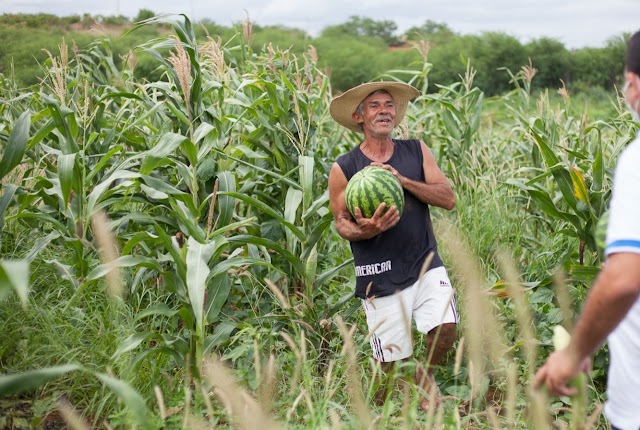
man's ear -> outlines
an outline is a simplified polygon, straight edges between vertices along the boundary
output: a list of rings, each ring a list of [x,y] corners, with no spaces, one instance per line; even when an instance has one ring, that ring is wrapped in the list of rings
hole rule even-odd
[[[358,114],[358,112],[353,112],[352,114],[352,118],[355,122],[359,124],[363,122],[363,118],[362,115]]]
[[[636,101],[640,99],[640,77],[636,73],[629,71],[625,71],[625,78],[628,83],[628,87],[626,93],[629,100],[633,105]]]

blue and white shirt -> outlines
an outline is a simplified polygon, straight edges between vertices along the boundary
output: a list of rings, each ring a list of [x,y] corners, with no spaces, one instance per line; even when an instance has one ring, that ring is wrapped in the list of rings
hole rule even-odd
[[[640,430],[640,299],[632,307],[622,321],[608,337],[610,360],[608,375],[607,394],[608,399],[604,409],[607,419],[615,426],[624,430]],[[640,134],[623,152],[618,161],[615,173],[612,198],[610,204],[605,253],[609,255],[622,252],[640,253]]]

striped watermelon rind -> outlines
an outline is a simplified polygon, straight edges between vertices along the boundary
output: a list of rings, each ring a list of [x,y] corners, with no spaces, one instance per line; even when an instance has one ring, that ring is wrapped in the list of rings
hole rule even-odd
[[[596,225],[595,232],[595,240],[596,246],[601,257],[604,257],[604,253],[606,246],[606,237],[608,222],[609,212],[605,211],[601,216]]]
[[[345,198],[347,206],[351,214],[355,217],[355,208],[359,207],[364,218],[371,218],[380,204],[384,201],[387,209],[395,205],[401,217],[404,209],[404,192],[399,180],[390,172],[383,168],[376,166],[368,166],[355,174],[349,181],[346,188]]]

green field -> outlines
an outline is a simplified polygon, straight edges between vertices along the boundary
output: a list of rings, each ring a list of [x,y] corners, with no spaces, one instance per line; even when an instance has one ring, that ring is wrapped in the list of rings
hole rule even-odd
[[[428,412],[418,412],[420,393],[410,380],[416,361],[399,367],[396,392],[383,407],[373,405],[377,370],[370,358],[366,324],[358,301],[352,297],[355,280],[348,243],[335,234],[328,205],[327,174],[336,157],[359,143],[358,136],[335,125],[327,110],[335,87],[313,53],[251,46],[246,33],[233,44],[198,36],[188,21],[158,19],[164,32],[139,42],[157,79],[137,76],[131,62],[117,60],[108,40],[96,40],[74,51],[72,44],[49,49],[41,63],[43,83],[30,86],[0,74],[0,323],[0,428],[223,428],[402,428],[485,429],[576,428],[570,398],[548,399],[528,386],[533,374],[550,351],[553,326],[570,326],[601,263],[594,239],[596,223],[608,206],[615,159],[638,130],[614,92],[593,86],[569,92],[537,87],[533,70],[526,66],[504,71],[509,89],[491,97],[474,83],[475,71],[470,65],[454,83],[431,80],[439,66],[427,57],[409,67],[388,72],[385,78],[409,81],[423,93],[410,107],[398,132],[425,140],[454,188],[458,204],[452,212],[432,210],[439,246],[456,290],[462,320],[456,350],[435,374],[446,397],[443,406]],[[596,353],[588,383],[589,428],[608,428],[600,413],[605,397],[607,350]],[[425,357],[424,339],[415,338],[416,359]]]

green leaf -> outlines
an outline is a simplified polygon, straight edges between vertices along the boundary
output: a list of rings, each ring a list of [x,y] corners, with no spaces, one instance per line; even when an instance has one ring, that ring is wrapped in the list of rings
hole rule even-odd
[[[182,279],[186,279],[186,266],[180,254],[180,251],[177,246],[173,242],[170,236],[157,224],[153,227],[164,245],[165,249],[169,252],[173,259],[178,275]]]
[[[29,133],[31,122],[31,116],[29,111],[24,111],[16,121],[13,129],[9,137],[3,152],[2,160],[0,162],[0,179],[4,178],[6,174],[12,170],[20,163],[25,152],[29,137]]]
[[[235,207],[236,201],[233,197],[224,194],[228,192],[236,193],[236,186],[235,175],[230,172],[222,172],[218,174],[219,188],[217,201],[219,213],[217,221],[218,225],[224,226],[230,223],[232,219]]]
[[[208,123],[202,122],[198,127],[194,133],[193,139],[196,144],[206,137],[209,133],[215,130],[214,126]]]
[[[119,257],[110,264],[101,264],[94,269],[88,274],[85,282],[93,281],[103,277],[115,267],[121,268],[132,267],[136,267],[140,266],[149,268],[158,272],[161,272],[162,268],[159,262],[152,258],[140,256],[125,255],[120,257]]]
[[[111,391],[118,396],[133,414],[136,423],[141,426],[147,422],[146,418],[149,412],[146,403],[139,393],[126,383],[109,375],[101,373],[95,373],[96,377],[102,381]]]
[[[141,174],[125,170],[117,170],[99,184],[95,186],[87,198],[87,207],[86,205],[87,216],[92,216],[96,205],[105,195],[112,183],[120,179],[132,179],[139,178]]]
[[[103,173],[103,169],[109,162],[113,162],[115,153],[116,154],[123,151],[123,147],[121,145],[117,145],[112,148],[105,154],[101,158],[96,164],[91,167],[91,170],[85,179],[85,183],[92,183],[95,176],[101,173]]]
[[[4,396],[15,395],[41,387],[48,382],[57,378],[69,372],[82,369],[80,366],[71,364],[29,371],[21,373],[0,376],[0,395]]]
[[[4,214],[15,194],[18,188],[16,185],[10,184],[4,187],[4,192],[0,200],[0,231],[2,231],[4,226]]]
[[[65,211],[70,203],[70,197],[74,179],[74,170],[77,153],[58,156],[58,174],[63,201]]]
[[[584,282],[590,284],[595,280],[601,269],[600,267],[594,266],[588,266],[576,264],[569,266],[569,279],[572,281]]]
[[[302,274],[304,273],[304,265],[301,259],[274,241],[266,238],[250,235],[237,235],[231,237],[228,239],[229,243],[234,243],[251,244],[259,246],[263,246],[278,253],[282,257],[283,257],[293,266],[297,273]]]
[[[124,353],[129,352],[135,349],[146,340],[155,337],[160,337],[157,333],[149,332],[144,332],[140,333],[136,333],[130,336],[121,342],[117,349],[112,356],[112,359],[115,359]]]
[[[300,156],[298,160],[300,168],[300,184],[304,193],[303,204],[303,209],[307,208],[312,204],[313,194],[315,188],[314,183],[314,174],[316,173],[314,170],[315,161],[314,157],[308,156]]]
[[[0,297],[6,296],[10,290],[14,290],[17,294],[23,306],[26,307],[29,289],[29,262],[26,260],[0,260]]]
[[[192,237],[188,237],[187,248],[186,267],[187,265],[186,281],[189,298],[196,321],[196,329],[199,336],[202,336],[204,329],[204,298],[207,278],[210,272],[209,266],[209,262],[214,252],[215,243],[201,244]]]
[[[300,184],[292,180],[288,177],[280,174],[271,170],[260,167],[253,164],[249,162],[229,155],[221,151],[217,150],[216,153],[221,156],[225,157],[237,162],[245,165],[256,171],[275,178],[277,182],[278,181],[282,181],[287,185],[293,187],[297,189],[301,189]]]
[[[565,200],[573,210],[577,210],[577,200],[574,194],[573,185],[570,174],[561,163],[560,159],[556,155],[544,139],[533,128],[529,128],[530,132],[538,145],[544,158],[548,168],[551,172]]]
[[[529,299],[529,303],[534,304],[548,304],[552,303],[554,298],[554,294],[553,290],[547,287],[540,287],[535,290]]]
[[[42,97],[47,100],[48,107],[57,129],[61,132],[64,137],[60,141],[60,148],[63,154],[78,152],[79,150],[76,140],[76,137],[78,129],[74,114],[72,110],[64,106],[60,106],[59,101],[47,96]]]
[[[276,268],[269,263],[263,259],[257,258],[248,258],[250,257],[241,258],[233,257],[226,260],[219,262],[212,268],[209,276],[214,277],[220,274],[224,273],[226,274],[228,270],[232,269],[236,269],[242,266],[247,265],[256,265],[268,267],[277,270]]]
[[[602,149],[602,145],[600,144],[597,146],[595,158],[592,166],[593,172],[593,177],[592,188],[594,192],[598,192],[602,190],[604,179],[605,170],[604,165]]]
[[[279,212],[275,209],[259,200],[244,194],[232,192],[219,193],[222,195],[234,197],[277,219],[293,233],[300,241],[304,241],[305,237],[304,233],[296,226],[284,218],[283,214]]]
[[[207,323],[212,323],[216,321],[222,308],[227,301],[231,288],[231,278],[225,274],[221,274],[210,279],[207,284],[208,294],[206,308]]]
[[[447,133],[457,140],[461,140],[462,136],[460,129],[460,125],[452,113],[449,110],[445,109],[441,111],[441,117]]]
[[[170,161],[166,158],[175,151],[186,139],[188,138],[182,135],[174,133],[166,133],[152,149],[143,153],[142,157],[143,161],[139,172],[144,175],[148,175],[155,169],[160,166],[169,162]]]
[[[54,231],[43,237],[39,237],[35,242],[33,247],[25,257],[25,259],[29,264],[34,261],[40,251],[46,247],[50,242],[60,237],[60,232]]]
[[[325,232],[330,226],[333,221],[333,215],[329,212],[327,212],[320,221],[316,224],[303,243],[303,250],[301,254],[301,258],[307,258],[310,251],[316,244],[321,238]]]
[[[173,210],[171,213],[172,217],[176,218],[182,231],[186,233],[189,237],[193,237],[202,243],[206,240],[204,231],[198,222],[195,212],[192,208],[185,204],[183,200],[179,200],[170,196],[169,198],[169,202]],[[189,203],[194,203],[190,200],[188,200]]]
[[[305,211],[302,215],[302,221],[306,221],[314,215],[318,213],[321,208],[326,208],[329,201],[329,195],[327,190],[310,205]]]
[[[228,321],[225,321],[216,326],[214,330],[212,335],[207,336],[204,343],[203,354],[204,356],[209,352],[215,347],[220,346],[224,342],[229,339],[231,334],[236,327],[236,323]]]
[[[150,307],[140,312],[135,318],[136,321],[140,320],[149,316],[154,316],[158,315],[168,317],[172,317],[177,314],[180,310],[172,309],[167,305],[163,303]]]
[[[344,268],[350,266],[353,262],[353,258],[351,258],[346,260],[337,266],[330,269],[318,276],[316,283],[318,288],[331,279]]]
[[[198,162],[198,151],[196,147],[193,142],[188,139],[183,139],[181,147],[185,154],[191,166],[197,166]]]

